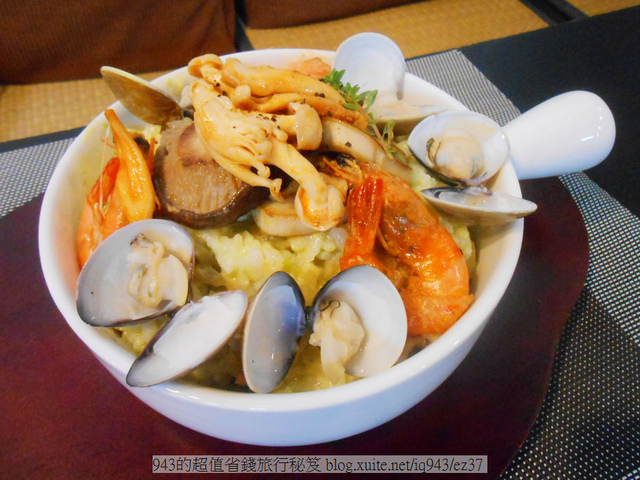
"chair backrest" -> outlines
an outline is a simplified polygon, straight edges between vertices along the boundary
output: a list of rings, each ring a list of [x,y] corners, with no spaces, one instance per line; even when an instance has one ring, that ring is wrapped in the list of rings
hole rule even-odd
[[[0,83],[15,84],[99,77],[99,66],[110,65],[136,73],[172,69],[185,65],[194,56],[210,52],[221,54],[234,52],[235,8],[233,0],[59,0],[3,0],[0,10]]]

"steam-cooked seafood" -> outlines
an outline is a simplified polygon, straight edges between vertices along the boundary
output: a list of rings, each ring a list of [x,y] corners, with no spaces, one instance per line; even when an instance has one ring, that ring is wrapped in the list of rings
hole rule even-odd
[[[145,158],[131,133],[126,129],[113,110],[104,111],[112,131],[117,156],[107,163],[87,198],[78,229],[77,238],[77,248],[80,265],[84,265],[90,255],[102,240],[119,228],[131,222],[151,218],[155,208],[155,195],[150,173],[149,164],[153,154],[153,149],[149,150],[149,155]]]
[[[446,112],[426,118],[415,127],[408,139],[408,145],[416,157],[424,164],[427,169],[450,186],[423,190],[423,194],[434,206],[463,222],[474,225],[493,225],[507,223],[534,212],[537,206],[532,202],[506,194],[494,193],[482,186],[498,173],[509,157],[510,145],[509,140],[499,125],[492,120],[480,114],[469,112]]]
[[[307,325],[304,299],[300,288],[290,275],[281,271],[274,273],[264,284],[248,306],[248,295],[242,290],[230,290],[205,296],[197,301],[187,301],[194,257],[193,242],[188,232],[174,223],[162,220],[145,220],[130,224],[116,231],[98,247],[82,270],[78,283],[77,308],[81,318],[92,326],[117,327],[155,318],[166,313],[176,313],[149,343],[130,369],[126,382],[133,386],[150,386],[185,374],[196,368],[224,347],[244,321],[242,375],[251,391],[267,394],[278,386],[286,374],[296,352],[298,340]],[[407,334],[407,323],[402,302],[395,287],[379,272],[372,268],[363,266],[339,273],[322,288],[309,308],[308,326],[314,330],[313,343],[321,348],[323,369],[334,384],[344,383],[345,372],[363,377],[373,374],[394,364],[402,352]],[[350,345],[349,355],[335,355],[340,345]],[[344,329],[345,322],[339,313],[349,312],[350,329]]]
[[[406,354],[407,336],[426,338],[409,344],[424,344],[450,327],[472,302],[467,263],[474,251],[468,235],[454,238],[413,188],[433,183],[387,129],[382,135],[369,111],[376,98],[375,92],[359,92],[357,87],[341,84],[339,75],[326,76],[324,81],[300,71],[326,72],[327,67],[316,60],[299,64],[296,71],[249,66],[236,60],[207,55],[191,60],[188,71],[196,78],[185,90],[193,115],[163,123],[154,164],[146,170],[153,177],[152,206],[139,217],[164,216],[192,228],[191,257],[172,246],[186,231],[162,220],[133,221],[134,215],[123,208],[123,228],[103,241],[82,271],[78,287],[78,309],[84,321],[93,325],[112,326],[123,339],[142,331],[145,340],[127,379],[131,386],[147,386],[187,374],[192,378],[214,378],[213,385],[262,392],[300,390],[299,366],[309,362],[320,366],[321,386],[333,386],[388,369]],[[101,184],[108,190],[119,161],[112,159],[87,201],[99,205]],[[125,141],[130,150],[133,136],[118,129],[116,145]],[[119,287],[101,287],[101,270],[113,269],[106,283]],[[110,299],[125,298],[123,309],[109,309]],[[119,150],[139,161],[145,154]],[[390,90],[399,102],[400,88]],[[297,361],[287,375],[294,353]],[[189,343],[188,338],[208,339]]]
[[[370,113],[382,129],[389,122],[393,122],[395,135],[407,135],[419,121],[434,113],[442,111],[442,107],[431,105],[415,105],[405,100],[403,95],[406,67],[404,57],[399,47],[389,38],[380,34],[367,32],[355,35],[345,40],[337,50],[333,65],[335,70],[344,72],[342,80],[346,83],[359,86],[363,90],[377,92],[375,100],[371,106]]]
[[[459,248],[433,212],[406,182],[385,172],[363,167],[362,180],[349,196],[349,223],[351,230],[341,262],[341,268],[348,268],[354,265],[365,264],[373,266],[387,275],[398,289],[406,307],[410,335],[442,334],[466,311],[473,298],[469,291],[469,276],[467,264]]]
[[[130,111],[139,118],[151,124],[158,125],[164,125],[168,122],[182,118],[183,110],[175,100],[160,90],[150,82],[119,69],[103,65],[100,70],[102,77],[120,102]]]
[[[509,142],[499,125],[485,116],[470,112],[446,112],[441,114],[431,116],[422,121],[411,133],[408,143],[414,155],[429,168],[457,184],[472,185],[479,185],[495,175],[509,158]]]
[[[92,326],[111,327],[130,324],[156,317],[180,308],[187,302],[194,261],[194,243],[189,233],[177,224],[163,220],[150,219],[132,223],[120,228],[99,245],[82,269],[78,279],[77,292],[77,307],[80,318]]]

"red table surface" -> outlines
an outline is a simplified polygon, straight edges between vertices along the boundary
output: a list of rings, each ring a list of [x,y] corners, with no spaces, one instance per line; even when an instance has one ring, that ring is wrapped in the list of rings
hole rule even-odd
[[[488,474],[472,478],[492,478],[503,471],[523,443],[538,414],[546,392],[560,335],[584,284],[588,263],[587,237],[582,219],[568,192],[556,178],[522,182],[524,196],[539,204],[539,210],[526,220],[522,253],[512,283],[478,342],[457,370],[429,397],[399,417],[371,431],[341,440],[313,446],[280,448],[237,444],[199,434],[168,420],[139,401],[110,376],[66,324],[49,295],[40,268],[37,246],[37,223],[42,197],[37,198],[0,220],[2,327],[0,331],[0,419],[0,478],[110,478],[144,478],[152,475],[152,455],[488,455]]]

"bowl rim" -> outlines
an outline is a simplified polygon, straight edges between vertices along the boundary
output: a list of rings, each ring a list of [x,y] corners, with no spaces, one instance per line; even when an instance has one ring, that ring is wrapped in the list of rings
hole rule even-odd
[[[429,368],[445,358],[484,327],[508,286],[518,261],[523,236],[523,220],[519,219],[505,227],[499,227],[498,235],[508,235],[510,240],[487,286],[485,295],[476,298],[465,314],[447,331],[425,349],[385,371],[359,381],[323,390],[282,394],[260,394],[228,391],[175,380],[151,387],[143,387],[165,395],[178,396],[190,403],[204,403],[230,410],[252,410],[266,412],[298,411],[325,408],[361,399],[409,381],[421,371]],[[40,215],[38,237],[41,265],[47,286],[54,301],[70,327],[98,359],[124,375],[135,357],[115,342],[81,321],[75,309],[75,297],[64,287],[64,279],[59,268],[57,248],[61,242],[60,235],[64,228],[54,222],[55,210],[60,201],[62,179],[76,166],[74,161],[82,146],[83,141],[97,125],[105,120],[101,113],[80,133],[64,154],[55,169],[45,192]],[[299,49],[266,49],[225,55],[220,58],[236,57],[248,62],[269,63],[271,58],[289,58],[288,62],[309,55],[331,58],[336,53],[325,50]],[[459,108],[468,110],[461,102],[427,81],[407,72],[404,83],[424,85]],[[509,160],[500,173],[511,194],[521,196],[517,176]],[[186,66],[155,79],[152,83],[162,85],[186,73]],[[114,108],[126,125],[135,120],[118,101],[108,108]]]

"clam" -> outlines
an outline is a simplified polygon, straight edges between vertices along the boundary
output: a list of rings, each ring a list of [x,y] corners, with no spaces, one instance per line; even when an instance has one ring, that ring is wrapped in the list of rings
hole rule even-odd
[[[449,111],[426,118],[418,124],[409,137],[408,144],[414,155],[429,169],[434,172],[448,184],[480,185],[497,173],[509,157],[509,141],[499,125],[484,115],[463,111]]]
[[[243,363],[245,379],[253,392],[266,393],[275,389],[286,375],[296,353],[298,340],[307,327],[312,329],[315,336],[322,320],[329,323],[327,329],[333,329],[331,323],[344,313],[356,315],[350,320],[361,326],[362,332],[344,366],[346,373],[360,377],[366,377],[390,368],[398,359],[404,348],[407,332],[407,323],[404,305],[396,289],[386,276],[373,267],[362,265],[344,270],[331,279],[318,293],[309,308],[305,310],[302,295],[296,282],[286,272],[276,272],[264,284],[247,313],[243,344]],[[331,350],[329,343],[332,339],[330,333],[322,336],[322,343],[318,342],[325,367],[326,352]],[[332,318],[323,318],[323,314],[331,304]],[[344,359],[329,358],[328,362],[339,362]]]
[[[173,120],[177,120],[183,117],[183,109],[173,98],[151,83],[128,72],[109,66],[102,66],[100,71],[103,78],[114,95],[133,115],[146,122],[155,125],[164,125]]]
[[[424,197],[440,210],[467,224],[487,226],[508,223],[516,219],[533,213],[537,208],[535,203],[514,196],[491,191],[480,186],[494,176],[502,167],[509,157],[510,144],[508,139],[499,125],[487,117],[476,113],[463,111],[451,111],[426,118],[415,128],[409,137],[408,144],[413,153],[434,176],[450,186],[423,190]]]
[[[316,330],[322,314],[330,303],[338,310],[352,312],[362,331],[344,367],[347,374],[363,377],[372,375],[391,367],[398,359],[404,348],[407,332],[406,314],[401,298],[392,283],[380,271],[365,265],[350,268],[338,274],[321,289],[309,309],[305,309],[303,297],[299,287],[291,276],[281,270],[270,276],[249,305],[243,291],[228,291],[204,298],[199,302],[186,304],[156,335],[131,367],[126,381],[132,386],[151,386],[188,373],[213,355],[230,339],[244,320],[242,359],[244,376],[250,389],[257,393],[270,393],[281,383],[293,362],[299,340],[308,326]]]
[[[426,199],[440,210],[466,224],[483,226],[500,225],[528,215],[536,211],[537,205],[530,201],[514,196],[498,192],[493,192],[483,187],[469,187],[465,188],[453,187],[442,187],[421,190]]]
[[[346,373],[360,377],[367,377],[381,372],[392,366],[398,359],[404,347],[407,334],[407,322],[404,304],[395,287],[385,275],[375,268],[365,265],[360,265],[346,269],[329,281],[318,293],[308,313],[309,324],[316,334],[324,310],[328,308],[352,310],[360,320],[364,333],[364,339],[358,346],[357,350],[349,359],[345,366]]]
[[[601,98],[591,92],[575,91],[556,96],[531,109],[502,128],[485,116],[470,112],[445,112],[425,119],[416,126],[409,137],[408,144],[414,155],[438,178],[451,187],[422,191],[426,198],[440,209],[455,216],[469,224],[491,225],[510,222],[536,211],[535,204],[514,196],[489,191],[484,185],[495,176],[510,157],[519,179],[537,178],[571,173],[595,166],[609,155],[615,139],[615,123],[611,111]]]
[[[429,115],[442,111],[440,107],[429,105],[417,105],[411,104],[403,99],[403,92],[406,70],[406,63],[401,50],[390,38],[377,33],[365,32],[349,37],[338,47],[333,64],[333,68],[338,71],[344,70],[342,81],[359,87],[360,91],[377,91],[376,98],[369,110],[375,119],[379,127],[383,128],[386,123],[393,121],[395,134],[399,135],[408,134],[417,123]]]
[[[234,334],[243,320],[248,301],[245,291],[233,290],[202,298],[199,302],[190,302],[180,309],[176,314],[153,338],[142,353],[133,363],[126,378],[127,383],[131,386],[141,387],[150,386],[170,380],[190,372],[215,354]]]
[[[80,319],[93,326],[108,327],[126,325],[157,317],[180,308],[187,300],[194,259],[194,245],[191,236],[184,228],[170,221],[153,219],[132,223],[118,230],[105,239],[91,255],[81,271],[78,279],[76,304]]]
[[[305,317],[304,300],[299,287],[290,275],[281,271],[270,276],[254,298],[247,313],[243,339],[242,359],[245,378],[250,389],[257,393],[269,393],[278,386],[286,374],[296,353],[298,340],[305,330]]]
[[[250,304],[244,291],[228,291],[204,297],[196,302],[188,301],[189,281],[193,267],[194,247],[190,234],[177,224],[166,220],[146,220],[133,223],[116,231],[100,244],[80,272],[77,290],[77,308],[81,319],[92,326],[107,327],[122,326],[168,314],[172,317],[157,333],[131,367],[126,381],[129,385],[139,387],[154,385],[184,375],[199,366],[222,348],[244,323],[242,358],[245,378],[250,389],[258,393],[269,393],[278,386],[288,371],[297,350],[298,341],[307,328],[313,329],[325,363],[359,377],[372,375],[392,366],[403,351],[407,333],[407,321],[403,302],[394,286],[383,273],[369,266],[356,266],[339,273],[324,286],[307,310],[300,288],[291,276],[281,271],[270,275]],[[352,346],[347,358],[334,357],[336,334],[349,337],[341,328],[344,317],[361,332],[358,337],[346,339]]]

